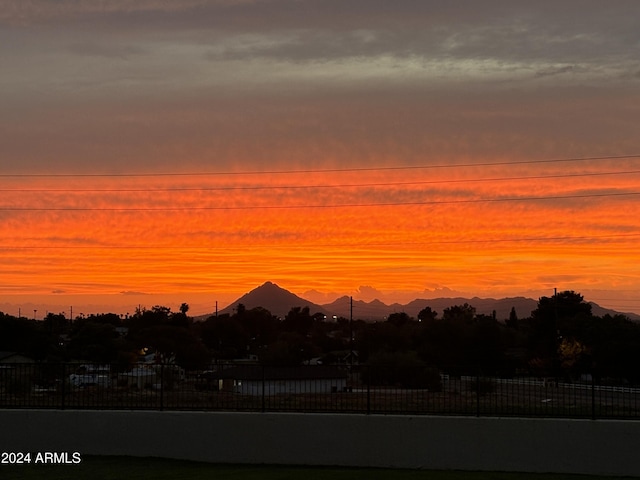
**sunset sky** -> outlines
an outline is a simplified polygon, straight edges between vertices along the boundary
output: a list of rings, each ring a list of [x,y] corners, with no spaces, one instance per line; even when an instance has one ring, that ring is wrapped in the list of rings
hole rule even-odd
[[[340,295],[388,302],[456,295],[491,297],[552,295],[554,290],[574,290],[605,307],[640,313],[640,3],[636,0],[445,1],[427,0],[0,0],[0,312],[42,317],[47,310],[79,313],[130,312],[137,306],[190,304],[194,315],[212,312],[268,280],[312,301],[325,304]]]

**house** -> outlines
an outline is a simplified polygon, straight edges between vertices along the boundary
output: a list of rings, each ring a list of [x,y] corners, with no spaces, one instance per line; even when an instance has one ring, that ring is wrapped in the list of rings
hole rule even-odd
[[[69,375],[70,384],[76,387],[83,387],[92,386],[107,387],[111,386],[111,376],[110,378],[111,371],[109,365],[102,365],[85,364],[78,366],[74,374]]]
[[[141,390],[142,389],[153,386],[160,383],[160,376],[153,366],[140,364],[140,365],[125,373],[118,374],[118,385],[121,386],[134,387]]]
[[[313,366],[278,367],[262,366],[236,366],[227,368],[213,373],[218,382],[218,389],[245,395],[254,395],[259,396],[264,395],[293,394],[326,393],[345,391],[347,384],[347,374],[344,370],[331,366],[317,365]]]
[[[320,364],[329,365],[359,365],[359,355],[358,351],[354,350],[336,350],[328,353],[322,357],[320,357]]]
[[[173,385],[174,382],[184,381],[186,378],[185,370],[176,365],[161,365],[138,363],[136,367],[127,372],[118,374],[118,385],[122,387],[134,387],[138,389],[148,388],[161,389],[163,382],[165,386]]]
[[[34,363],[34,360],[31,358],[15,352],[4,351],[0,351],[0,364],[15,364],[30,363]]]

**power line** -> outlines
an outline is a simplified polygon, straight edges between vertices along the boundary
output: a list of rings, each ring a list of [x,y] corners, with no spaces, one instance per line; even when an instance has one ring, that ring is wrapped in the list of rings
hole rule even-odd
[[[530,176],[496,177],[469,179],[429,180],[421,181],[366,183],[332,184],[286,185],[233,186],[228,187],[177,187],[155,188],[123,188],[91,189],[84,188],[78,189],[42,188],[0,189],[0,192],[41,193],[114,193],[145,192],[168,192],[191,191],[223,191],[256,190],[299,189],[379,187],[396,187],[418,185],[452,184],[509,181],[530,180],[541,180],[552,179],[609,176],[640,174],[640,170],[628,170],[626,171],[615,171],[549,175]]]
[[[505,166],[535,164],[563,163],[568,162],[583,162],[603,160],[628,159],[640,158],[640,154],[629,154],[627,155],[561,158],[517,161],[467,163],[424,165],[415,165],[376,167],[341,168],[327,169],[316,169],[253,171],[235,172],[231,171],[223,172],[169,172],[139,173],[76,173],[0,174],[0,178],[20,178],[43,177],[59,178],[64,177],[149,177],[194,176],[230,176],[253,175],[293,174],[304,173],[327,173],[350,172],[377,171],[408,170],[449,168],[465,168],[495,166]]]
[[[395,206],[417,206],[459,204],[492,203],[550,200],[560,200],[594,198],[638,196],[640,192],[617,192],[613,193],[589,194],[522,197],[489,198],[473,199],[441,200],[404,202],[383,202],[332,204],[280,205],[258,205],[236,206],[183,206],[161,207],[6,207],[0,206],[0,210],[5,211],[107,211],[130,212],[179,211],[220,211],[243,210],[256,210],[260,209],[268,210],[315,209],[342,208],[361,208]]]

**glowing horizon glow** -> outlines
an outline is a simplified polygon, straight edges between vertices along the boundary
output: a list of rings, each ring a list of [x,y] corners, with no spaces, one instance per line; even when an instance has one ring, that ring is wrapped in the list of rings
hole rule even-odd
[[[383,292],[423,292],[433,283],[455,291],[514,296],[530,290],[545,291],[559,285],[574,290],[634,290],[638,284],[640,209],[637,197],[616,194],[639,192],[640,174],[613,175],[627,168],[604,161],[576,168],[554,163],[546,167],[515,165],[498,173],[480,169],[319,172],[235,176],[171,177],[22,178],[4,189],[4,221],[0,229],[2,294],[103,295],[129,291],[156,294],[243,293],[268,280],[299,291],[353,292],[366,283]]]

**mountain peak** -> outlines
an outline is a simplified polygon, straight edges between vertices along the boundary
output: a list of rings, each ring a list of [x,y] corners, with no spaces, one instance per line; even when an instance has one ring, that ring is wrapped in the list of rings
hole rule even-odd
[[[264,308],[276,316],[283,317],[293,308],[298,307],[309,307],[312,314],[319,312],[326,315],[327,313],[324,308],[300,297],[270,281],[268,281],[263,284],[255,288],[232,303],[220,312],[232,314],[239,304],[243,305],[248,309],[259,307]]]
[[[265,290],[269,289],[270,290],[281,290],[285,291],[287,290],[283,289],[276,284],[270,281],[266,281],[266,282],[259,286],[253,289],[250,293],[252,292],[259,291],[264,289]]]

